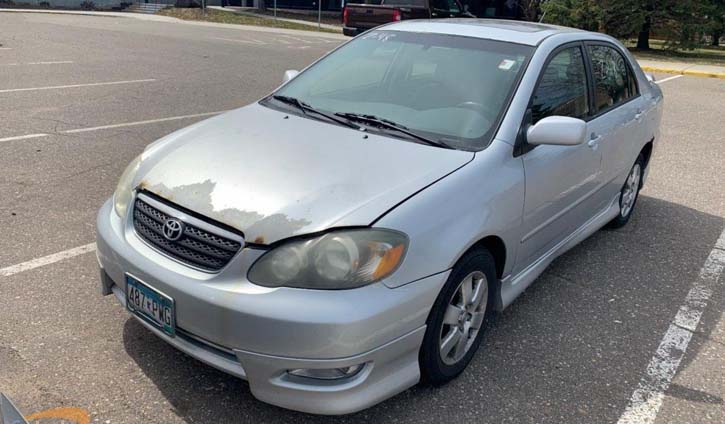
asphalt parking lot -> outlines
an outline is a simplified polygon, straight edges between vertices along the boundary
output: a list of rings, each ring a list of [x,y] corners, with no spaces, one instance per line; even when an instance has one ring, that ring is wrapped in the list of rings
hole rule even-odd
[[[466,373],[442,388],[418,386],[366,411],[336,419],[300,414],[255,401],[244,382],[217,371],[172,349],[131,318],[112,297],[99,296],[97,266],[93,250],[95,213],[111,194],[124,167],[153,140],[208,116],[253,102],[278,85],[284,70],[302,68],[341,42],[332,36],[254,31],[104,17],[0,13],[0,316],[0,388],[26,414],[63,406],[87,409],[94,422],[116,423],[349,422],[490,422],[573,423],[638,422],[657,405],[656,422],[725,423],[725,302],[721,261],[725,254],[725,80],[657,75],[666,100],[661,140],[652,160],[653,167],[630,225],[618,231],[600,231],[556,261],[513,305],[498,316]],[[662,396],[650,396],[637,415],[625,411],[641,389],[657,388],[676,370],[676,375]],[[683,307],[686,322],[675,318]]]

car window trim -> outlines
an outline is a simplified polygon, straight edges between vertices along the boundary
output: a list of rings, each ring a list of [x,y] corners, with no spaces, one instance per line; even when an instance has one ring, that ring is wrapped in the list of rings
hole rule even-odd
[[[589,121],[600,117],[632,101],[641,97],[641,93],[638,80],[632,68],[629,57],[617,46],[610,42],[602,40],[582,40],[586,56],[592,83],[590,88],[592,100],[594,101],[590,109],[594,109],[596,105],[595,92],[595,77],[593,71],[593,66],[588,47],[594,45],[598,45],[612,48],[623,58],[627,68],[627,77],[631,77],[635,80],[636,93],[625,100],[614,104],[603,109],[596,109],[596,112],[591,115]]]
[[[582,54],[582,59],[584,63],[587,92],[588,110],[584,117],[580,118],[586,122],[593,119],[592,110],[593,90],[592,92],[593,76],[590,72],[585,43],[581,40],[576,40],[559,45],[549,53],[542,67],[540,68],[535,85],[530,95],[522,121],[517,138],[514,144],[513,155],[515,157],[522,155],[532,150],[538,146],[525,143],[525,129],[532,124],[532,118],[531,109],[534,95],[539,87],[545,71],[552,60],[563,50],[574,47],[578,47]]]

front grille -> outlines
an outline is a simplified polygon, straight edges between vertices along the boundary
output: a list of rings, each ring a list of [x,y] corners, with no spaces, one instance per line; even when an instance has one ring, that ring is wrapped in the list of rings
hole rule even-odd
[[[224,267],[242,247],[242,243],[220,234],[227,231],[221,230],[217,233],[210,231],[208,227],[213,228],[213,224],[198,225],[194,225],[187,219],[181,219],[185,223],[183,233],[179,239],[174,241],[168,240],[164,235],[163,231],[164,225],[169,218],[180,218],[184,213],[173,214],[173,207],[166,205],[162,208],[156,207],[151,204],[154,200],[144,201],[139,195],[134,202],[133,223],[137,235],[149,244],[165,254],[189,266],[207,271],[217,271]]]

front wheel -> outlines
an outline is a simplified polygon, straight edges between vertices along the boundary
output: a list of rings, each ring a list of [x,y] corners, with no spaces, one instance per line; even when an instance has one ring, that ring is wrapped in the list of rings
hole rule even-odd
[[[420,354],[421,379],[434,385],[441,385],[453,379],[464,370],[473,357],[480,344],[486,323],[493,311],[493,289],[496,282],[495,263],[490,253],[483,249],[469,252],[455,265],[447,281],[433,306],[428,319],[426,332]]]
[[[608,227],[613,229],[620,228],[627,224],[631,217],[638,198],[639,191],[641,187],[642,177],[644,170],[644,157],[640,154],[630,171],[621,190],[619,203],[620,207],[620,212],[613,220],[609,222]]]

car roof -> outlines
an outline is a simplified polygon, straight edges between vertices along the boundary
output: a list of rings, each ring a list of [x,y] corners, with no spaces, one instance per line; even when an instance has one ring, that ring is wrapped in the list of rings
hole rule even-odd
[[[385,30],[455,35],[510,42],[533,46],[537,45],[550,36],[561,33],[570,33],[575,32],[586,33],[586,31],[553,25],[521,21],[494,19],[483,19],[458,18],[454,19],[422,20],[407,20],[384,26],[379,29]]]

